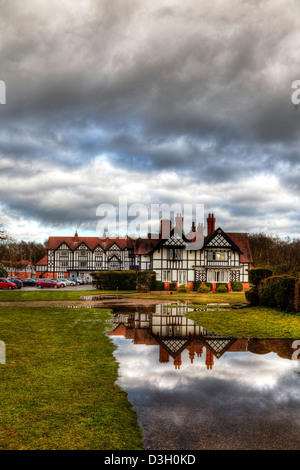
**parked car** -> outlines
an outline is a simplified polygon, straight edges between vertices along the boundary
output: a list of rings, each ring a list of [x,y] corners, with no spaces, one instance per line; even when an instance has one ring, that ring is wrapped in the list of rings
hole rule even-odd
[[[37,281],[37,287],[41,289],[42,288],[61,288],[62,286],[62,284],[56,280],[50,279],[41,279]]]
[[[74,279],[76,280],[77,284],[82,284],[80,285],[84,284],[84,283],[83,279],[79,277],[75,277]]]
[[[61,281],[65,283],[67,287],[68,286],[74,286],[77,284],[73,281],[69,281],[71,280],[64,278],[62,279],[58,279],[59,282],[61,282]]]
[[[22,288],[23,284],[22,279],[20,278],[16,278],[11,277],[7,278],[7,280],[15,284],[16,284],[16,285],[18,289]]]
[[[26,286],[29,287],[35,287],[37,283],[37,280],[32,278],[27,278],[29,279],[23,279],[23,286],[26,287]]]
[[[73,278],[69,278],[66,280],[68,280],[71,286],[76,286],[77,284],[76,280]]]
[[[11,282],[7,279],[3,278],[0,278],[0,289],[7,289],[11,290],[12,289],[16,289],[17,287],[17,285],[15,283]]]
[[[64,278],[58,278],[57,281],[62,284],[62,287],[64,287],[68,286],[68,281]]]
[[[70,281],[74,283],[76,284],[74,285],[78,285],[82,282],[78,280],[80,279],[78,278],[72,277],[74,278],[69,278]]]

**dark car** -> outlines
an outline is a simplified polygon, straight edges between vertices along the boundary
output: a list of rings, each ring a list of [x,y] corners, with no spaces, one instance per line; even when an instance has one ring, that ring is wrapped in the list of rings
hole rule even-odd
[[[7,289],[11,290],[12,289],[16,289],[17,287],[17,285],[16,284],[11,282],[7,279],[3,278],[0,278],[0,289]]]
[[[37,280],[35,279],[30,278],[26,279],[23,279],[23,286],[26,287],[26,286],[29,287],[35,287],[37,283]]]
[[[41,289],[42,288],[58,288],[62,287],[62,284],[56,281],[57,280],[47,279],[40,279],[39,281],[38,279],[36,286]]]
[[[15,278],[11,277],[6,279],[10,280],[9,281],[15,284],[16,284],[17,288],[20,289],[23,285],[23,283],[21,279],[19,278]]]

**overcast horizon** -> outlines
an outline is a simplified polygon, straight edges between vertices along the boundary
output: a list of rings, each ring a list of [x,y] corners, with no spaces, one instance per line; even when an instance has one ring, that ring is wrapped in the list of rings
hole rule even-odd
[[[6,84],[6,104],[0,104],[0,221],[15,239],[43,241],[50,236],[74,235],[76,229],[81,236],[96,236],[97,208],[101,203],[118,205],[120,197],[126,197],[129,204],[204,204],[205,217],[213,211],[217,225],[227,232],[261,232],[282,237],[300,238],[299,196],[300,182],[300,110],[291,101],[292,83],[300,77],[299,59],[300,47],[300,3],[292,0],[252,1],[132,0],[52,0],[0,0],[0,79]]]

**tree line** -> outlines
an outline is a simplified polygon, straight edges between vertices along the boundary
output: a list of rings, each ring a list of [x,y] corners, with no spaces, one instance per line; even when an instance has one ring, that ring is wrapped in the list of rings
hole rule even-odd
[[[272,268],[274,274],[291,274],[300,276],[300,239],[292,239],[288,237],[282,239],[278,236],[272,236],[262,233],[249,233],[249,241],[253,259],[253,265],[256,267],[267,267]],[[46,242],[40,243],[33,241],[17,241],[11,238],[1,223],[0,226],[0,260],[9,261],[19,261],[22,259],[31,260],[34,264],[47,254],[46,249]]]
[[[300,239],[292,239],[289,237],[282,239],[277,236],[272,236],[261,233],[257,233],[253,234],[249,234],[249,241],[253,259],[253,265],[256,267],[267,267],[273,270],[273,274],[279,275],[288,274],[295,275],[300,277]]]
[[[3,225],[0,225],[0,260],[7,261],[20,261],[21,259],[25,260],[32,261],[33,265],[36,263],[47,254],[46,247],[46,240],[44,243],[40,243],[33,241],[16,241],[8,234]]]

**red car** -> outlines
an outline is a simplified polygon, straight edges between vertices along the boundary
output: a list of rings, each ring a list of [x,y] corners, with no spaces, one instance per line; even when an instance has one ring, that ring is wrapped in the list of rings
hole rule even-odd
[[[4,278],[0,278],[0,289],[17,289],[17,285],[15,283],[11,282]]]
[[[53,287],[54,288],[58,288],[62,287],[62,284],[54,280],[50,279],[41,279],[37,282],[36,286],[41,289],[42,288],[49,288]]]

